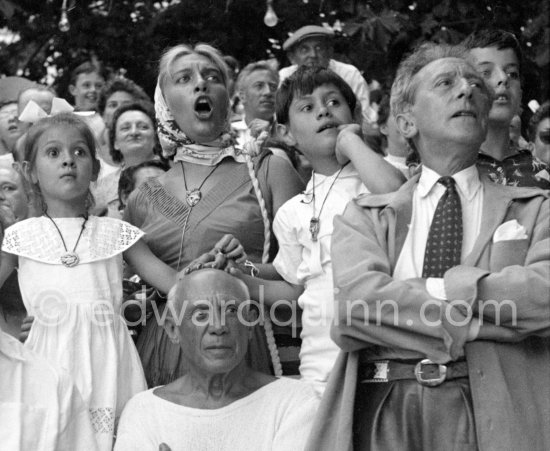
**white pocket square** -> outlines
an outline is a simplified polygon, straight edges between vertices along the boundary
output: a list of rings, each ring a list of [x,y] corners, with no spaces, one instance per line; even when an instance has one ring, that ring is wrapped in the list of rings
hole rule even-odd
[[[514,240],[527,239],[527,235],[524,227],[521,225],[515,219],[506,222],[500,225],[496,230],[493,236],[493,242],[505,241]]]

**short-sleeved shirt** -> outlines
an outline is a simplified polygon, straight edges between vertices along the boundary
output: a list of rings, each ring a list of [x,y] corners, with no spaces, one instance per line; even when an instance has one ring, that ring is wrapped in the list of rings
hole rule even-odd
[[[481,175],[486,175],[489,179],[495,183],[504,185],[524,187],[538,187],[544,189],[550,189],[550,171],[548,165],[534,157],[528,149],[517,149],[516,153],[500,161],[483,152],[479,152],[478,157],[477,166]]]

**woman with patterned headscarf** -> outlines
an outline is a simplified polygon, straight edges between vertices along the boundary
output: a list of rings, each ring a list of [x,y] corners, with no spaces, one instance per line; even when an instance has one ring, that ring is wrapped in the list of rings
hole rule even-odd
[[[301,179],[287,161],[264,152],[256,156],[235,146],[235,141],[229,130],[229,103],[227,67],[219,52],[209,45],[201,44],[194,47],[179,45],[168,50],[161,59],[158,82],[155,93],[155,106],[158,124],[158,133],[164,156],[173,160],[173,167],[165,174],[144,184],[130,196],[125,213],[126,220],[146,232],[145,239],[153,252],[166,263],[178,270],[184,269],[200,256],[216,247],[229,235],[238,239],[242,246],[238,261],[247,261],[247,271],[265,269],[260,264],[269,261],[276,251],[269,225],[280,205],[303,189]],[[163,309],[162,305],[148,321],[137,342],[149,386],[169,383],[186,372],[180,348],[170,342],[162,327]],[[256,369],[269,371],[269,362],[265,338],[259,332],[252,341],[249,358]],[[274,369],[278,373],[277,355],[270,324],[265,323]]]

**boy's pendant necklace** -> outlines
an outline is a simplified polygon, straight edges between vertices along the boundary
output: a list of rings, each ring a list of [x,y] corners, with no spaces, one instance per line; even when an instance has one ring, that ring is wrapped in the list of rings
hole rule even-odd
[[[202,198],[202,194],[201,189],[206,181],[218,167],[216,164],[213,169],[208,173],[201,183],[198,188],[194,188],[190,190],[188,190],[186,182],[184,166],[181,160],[181,165],[184,185],[186,192],[186,202],[191,208],[198,204],[198,203]]]
[[[321,207],[316,217],[315,214],[316,207],[315,184],[315,171],[312,172],[312,182],[313,190],[312,188],[313,208],[313,215],[310,221],[309,229],[311,236],[312,241],[315,242],[318,240],[318,236],[320,228],[320,218],[323,208],[332,188],[339,177],[342,171],[346,165],[343,165],[337,173],[328,190],[321,205]]]
[[[63,236],[58,226],[52,217],[51,218],[45,210],[44,215],[51,221],[55,227],[60,237],[65,250],[65,252],[60,258],[60,262],[65,266],[70,268],[78,265],[79,261],[79,255],[75,252],[84,231],[88,218],[87,214],[82,216],[84,220],[82,224],[81,229],[73,250],[69,252],[67,247]]]

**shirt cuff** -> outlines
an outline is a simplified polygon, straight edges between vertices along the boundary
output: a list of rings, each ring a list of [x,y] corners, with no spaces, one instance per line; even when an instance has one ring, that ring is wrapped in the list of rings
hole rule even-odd
[[[447,300],[447,297],[445,289],[444,280],[443,278],[428,277],[426,280],[426,289],[429,294],[436,299]]]

